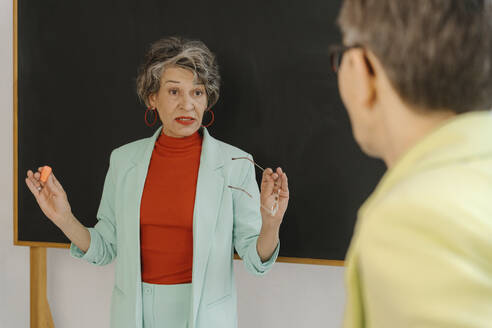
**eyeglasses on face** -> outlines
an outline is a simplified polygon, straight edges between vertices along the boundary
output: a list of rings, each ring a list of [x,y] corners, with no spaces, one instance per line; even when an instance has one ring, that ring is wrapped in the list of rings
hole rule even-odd
[[[330,56],[330,61],[331,69],[332,69],[334,73],[338,73],[339,70],[342,62],[344,53],[349,50],[355,48],[362,48],[362,46],[357,44],[357,45],[348,46],[340,45],[334,45],[330,46],[329,50]]]

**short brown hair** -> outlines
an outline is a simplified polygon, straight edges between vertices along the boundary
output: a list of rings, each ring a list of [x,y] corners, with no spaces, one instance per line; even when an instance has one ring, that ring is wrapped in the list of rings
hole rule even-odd
[[[492,0],[345,0],[338,20],[347,44],[352,45],[359,44],[371,50],[381,62],[392,84],[405,102],[423,109],[435,110],[448,109],[458,113],[492,109]]]
[[[181,67],[189,70],[193,72],[198,80],[205,85],[209,108],[216,104],[219,98],[220,90],[220,77],[218,64],[215,56],[202,41],[194,40],[190,40],[179,37],[167,37],[152,43],[139,70],[136,83],[137,87],[137,93],[142,102],[149,107],[149,96],[158,92],[160,88],[160,79],[165,68],[173,66]]]

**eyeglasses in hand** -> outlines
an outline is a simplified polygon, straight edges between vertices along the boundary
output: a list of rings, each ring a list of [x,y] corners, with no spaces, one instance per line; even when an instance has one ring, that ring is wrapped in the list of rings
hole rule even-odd
[[[268,208],[262,204],[260,204],[262,208],[270,213],[270,215],[275,216],[278,210],[279,206],[278,202],[280,189],[278,188],[277,181],[275,181],[275,199],[274,203],[271,208]],[[237,158],[232,158],[232,160],[247,160],[249,161],[257,167],[263,172],[266,170],[251,159],[247,157],[235,157]],[[253,200],[253,196],[247,191],[245,189],[229,185],[228,186],[229,188],[243,192],[249,197]]]

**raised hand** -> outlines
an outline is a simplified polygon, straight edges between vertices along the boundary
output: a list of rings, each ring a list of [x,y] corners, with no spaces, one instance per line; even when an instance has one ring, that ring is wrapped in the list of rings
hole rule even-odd
[[[261,211],[264,224],[275,225],[280,225],[287,208],[289,199],[289,192],[287,175],[283,172],[281,168],[277,168],[275,173],[272,169],[268,168],[263,172],[263,176],[261,186],[261,193],[260,197],[261,201]]]
[[[63,188],[52,172],[45,183],[40,180],[42,167],[40,167],[37,172],[33,173],[31,170],[27,171],[26,183],[44,214],[58,226],[64,219],[71,217],[71,208],[66,194]]]

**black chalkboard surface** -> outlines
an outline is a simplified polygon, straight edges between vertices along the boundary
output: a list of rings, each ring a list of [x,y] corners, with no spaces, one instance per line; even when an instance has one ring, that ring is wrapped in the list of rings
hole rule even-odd
[[[330,44],[340,43],[340,34],[335,22],[341,1],[237,1],[215,0],[202,1],[130,0],[109,1],[93,0],[18,0],[17,62],[18,74],[16,114],[16,167],[17,173],[16,244],[29,245],[67,246],[68,240],[42,213],[24,183],[25,171],[45,164],[50,165],[67,192],[74,214],[86,227],[94,225],[111,150],[128,142],[151,135],[155,130],[144,124],[144,106],[137,101],[135,82],[137,69],[150,43],[164,36],[177,35],[204,41],[218,57],[223,83],[220,100],[214,109],[216,121],[209,130],[213,136],[253,154],[257,162],[264,166],[281,166],[289,175],[291,199],[281,230],[281,256],[299,262],[306,260],[343,260],[352,234],[357,210],[375,186],[384,171],[383,164],[362,154],[353,139],[348,118],[338,94],[336,77],[330,70],[328,50]]]

